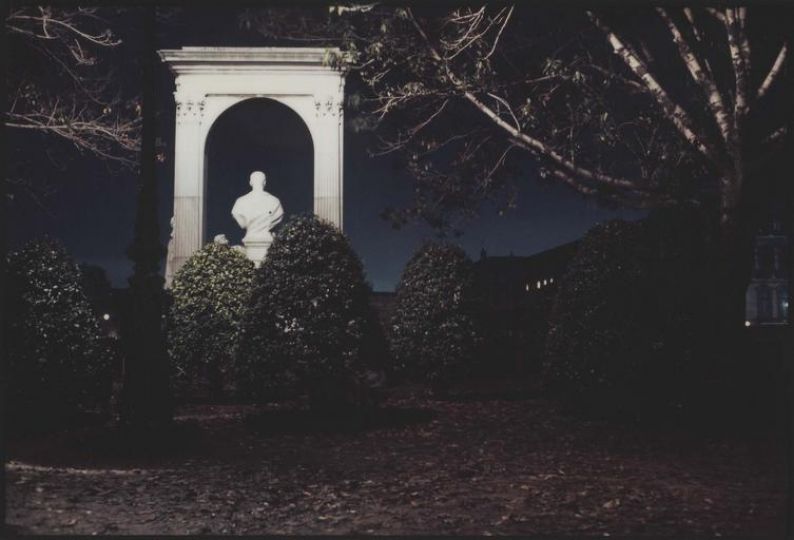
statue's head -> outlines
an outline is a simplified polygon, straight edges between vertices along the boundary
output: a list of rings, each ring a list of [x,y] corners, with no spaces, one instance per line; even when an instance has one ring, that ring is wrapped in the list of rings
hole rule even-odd
[[[255,171],[251,173],[249,183],[252,188],[261,190],[264,189],[266,182],[266,176],[263,172],[259,171]]]

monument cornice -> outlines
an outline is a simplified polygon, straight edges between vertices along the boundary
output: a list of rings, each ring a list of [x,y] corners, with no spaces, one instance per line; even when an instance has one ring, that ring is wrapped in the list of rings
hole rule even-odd
[[[342,51],[336,47],[202,47],[183,47],[179,49],[163,49],[158,51],[160,58],[168,64],[173,73],[177,74],[230,72],[244,72],[261,70],[264,66],[270,69],[288,69],[293,71],[297,69],[311,73],[322,72],[336,73],[340,69],[329,62],[331,58],[344,59]]]

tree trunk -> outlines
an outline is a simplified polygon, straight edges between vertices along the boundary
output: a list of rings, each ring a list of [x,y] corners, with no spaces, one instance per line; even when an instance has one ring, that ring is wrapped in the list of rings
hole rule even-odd
[[[725,326],[723,330],[729,331],[733,334],[741,331],[745,322],[745,295],[747,287],[752,276],[753,262],[753,242],[754,238],[752,222],[747,216],[739,216],[738,212],[722,223],[717,248],[718,265],[719,274],[717,278],[719,286],[718,293],[722,296],[718,299],[723,308],[722,319]]]
[[[746,290],[752,275],[753,261],[754,219],[750,211],[752,207],[747,195],[742,200],[734,195],[723,198],[720,214],[720,227],[713,241],[713,251],[709,257],[712,261],[709,272],[713,278],[708,296],[709,306],[703,328],[698,331],[704,336],[699,353],[704,357],[703,367],[707,370],[706,380],[711,382],[703,391],[703,397],[708,405],[705,410],[712,418],[724,420],[726,426],[731,425],[747,412],[738,398],[747,395],[748,387],[742,387],[743,382],[753,368],[750,364],[749,335],[745,327],[746,314],[745,307]]]
[[[143,429],[160,427],[171,422],[173,404],[169,386],[168,356],[162,320],[164,298],[163,279],[159,273],[159,262],[165,251],[159,240],[159,227],[157,217],[157,195],[155,161],[155,78],[156,44],[155,40],[156,8],[152,6],[147,9],[145,25],[146,38],[142,77],[143,95],[143,122],[138,206],[136,215],[134,239],[127,252],[134,265],[133,275],[129,280],[130,301],[122,330],[122,336],[126,343],[126,356],[121,408],[121,422],[130,427]]]

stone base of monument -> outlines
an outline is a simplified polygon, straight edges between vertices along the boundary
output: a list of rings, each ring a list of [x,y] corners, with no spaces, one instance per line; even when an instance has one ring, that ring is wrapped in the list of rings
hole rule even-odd
[[[259,267],[266,256],[269,248],[272,243],[272,240],[268,241],[243,241],[247,258],[252,261],[257,268]]]

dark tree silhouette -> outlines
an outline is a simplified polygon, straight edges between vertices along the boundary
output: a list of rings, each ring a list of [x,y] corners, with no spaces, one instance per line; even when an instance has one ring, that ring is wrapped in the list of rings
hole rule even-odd
[[[142,72],[143,106],[143,119],[140,184],[134,239],[128,250],[128,255],[135,265],[130,280],[129,301],[122,325],[126,356],[121,409],[121,419],[123,424],[138,428],[157,427],[170,421],[172,416],[172,403],[169,386],[168,356],[162,324],[163,304],[163,279],[159,272],[159,263],[165,251],[159,239],[159,228],[157,215],[155,105],[156,19],[156,9],[153,5],[145,10],[145,56]]]
[[[603,201],[638,207],[697,206],[713,215],[715,256],[722,260],[720,309],[731,328],[742,328],[744,290],[750,277],[752,237],[757,210],[769,202],[771,186],[784,180],[768,168],[791,135],[786,120],[792,113],[790,61],[792,10],[779,8],[719,8],[545,9],[524,5],[402,7],[377,4],[353,4],[315,13],[305,10],[291,22],[272,12],[246,12],[242,22],[258,29],[266,38],[342,44],[350,67],[367,88],[359,100],[365,113],[362,125],[377,128],[381,144],[376,152],[401,154],[418,185],[416,206],[408,212],[444,226],[458,210],[472,210],[482,199],[510,185],[510,177],[531,159],[541,176]]]

